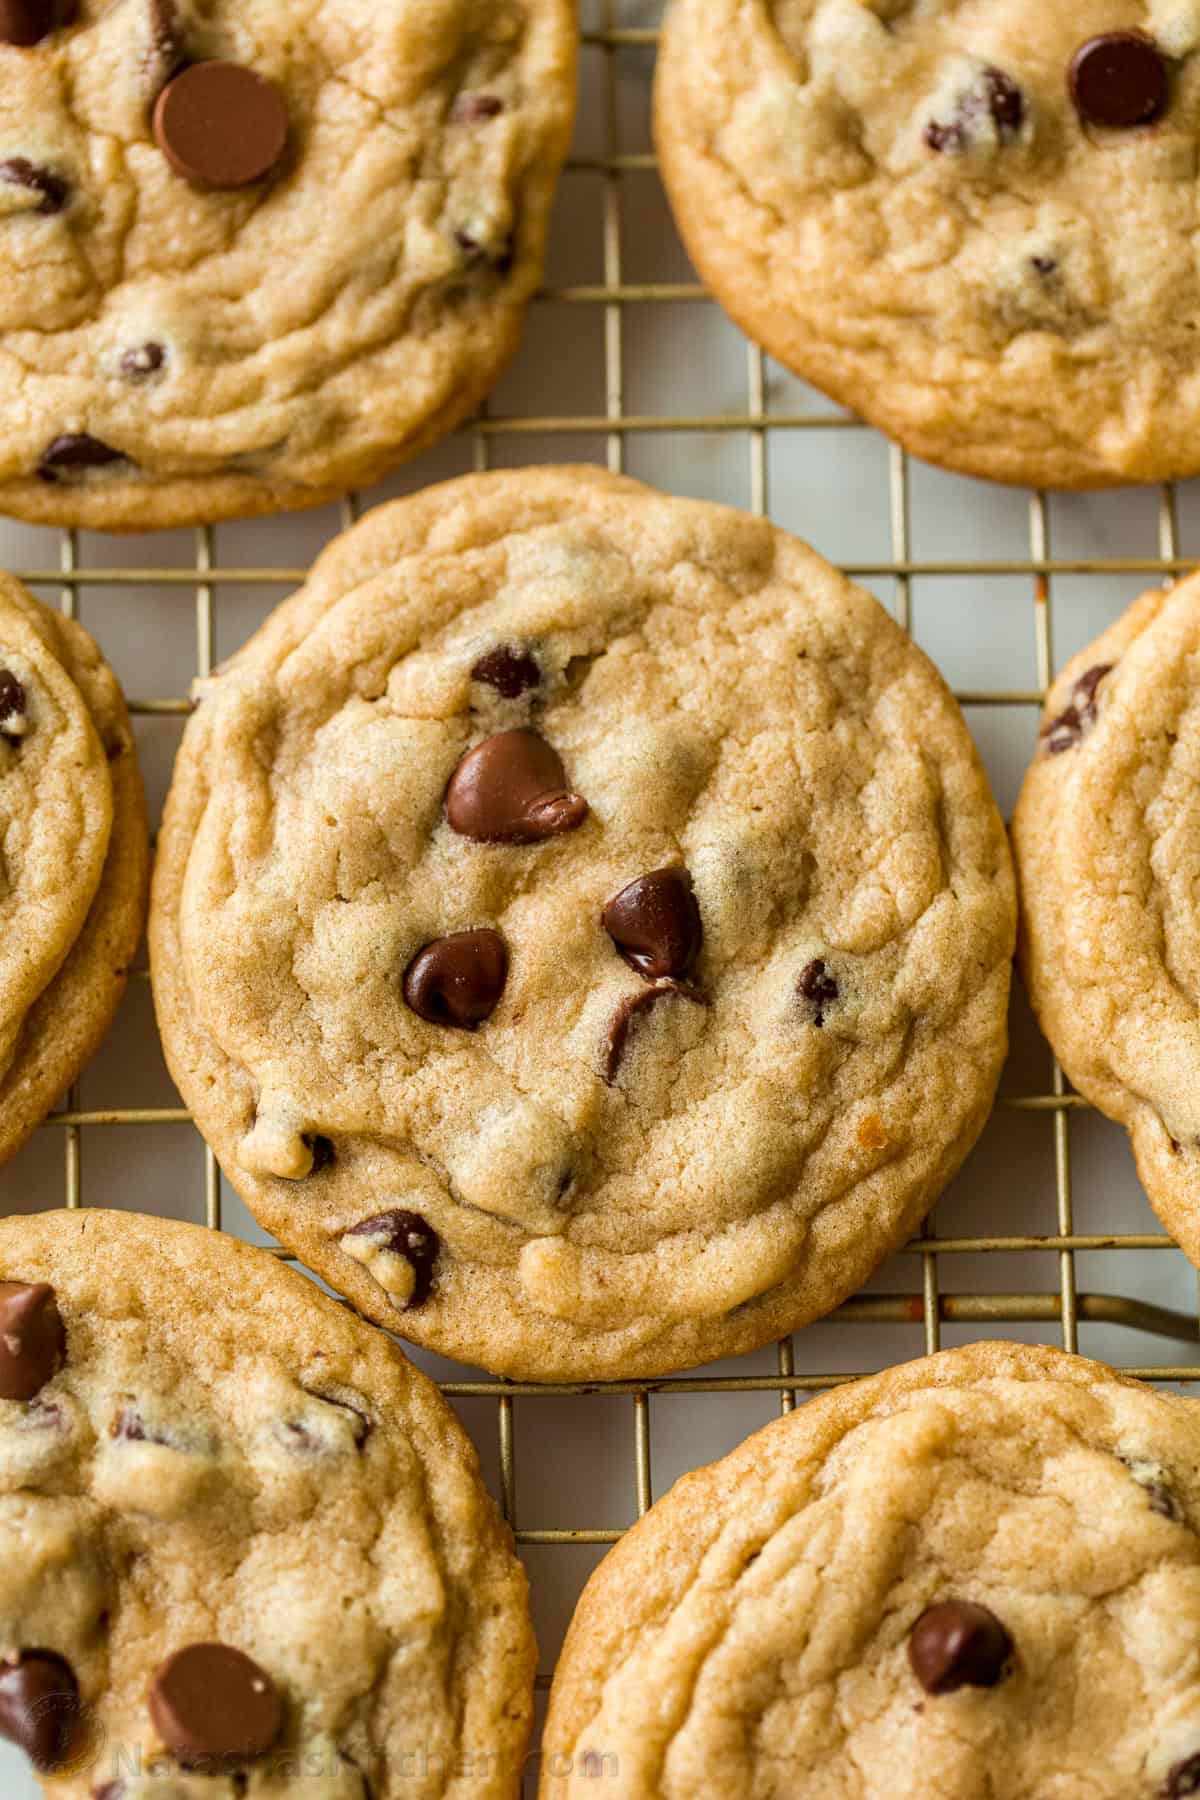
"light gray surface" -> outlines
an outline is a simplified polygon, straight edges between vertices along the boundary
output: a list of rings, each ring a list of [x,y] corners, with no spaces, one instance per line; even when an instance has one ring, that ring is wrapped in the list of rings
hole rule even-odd
[[[636,1515],[632,1403],[627,1397],[521,1399],[515,1404],[519,1525],[621,1527]],[[873,432],[843,429],[770,431],[765,452],[769,512],[834,559],[855,565],[892,561],[890,448]],[[745,414],[748,347],[714,305],[677,302],[623,308],[624,408],[631,415]],[[916,576],[912,583],[912,629],[957,687],[975,691],[1036,688],[1033,581],[1027,576]],[[1000,1111],[936,1213],[938,1235],[1049,1234],[1057,1229],[1053,1115]],[[183,695],[196,666],[194,589],[83,586],[79,609],[133,696]],[[494,415],[605,415],[605,308],[548,301],[536,309],[520,359],[493,400]],[[84,1128],[81,1154],[85,1202],[203,1218],[203,1151],[189,1125]],[[911,559],[918,561],[1018,561],[1030,555],[1030,497],[911,467]],[[746,505],[753,501],[753,434],[630,432],[623,445],[626,470],[669,490]],[[687,1469],[724,1453],[778,1409],[773,1394],[663,1395],[649,1406],[654,1493]],[[1121,1132],[1089,1112],[1070,1118],[1076,1230],[1083,1233],[1157,1231]],[[1159,492],[1133,491],[1094,496],[1053,496],[1048,503],[1051,554],[1062,558],[1155,557],[1159,552]],[[80,1086],[85,1108],[178,1106],[155,1040],[148,982],[136,980],[111,1038]],[[624,282],[691,282],[655,173],[636,169],[621,178],[619,238]],[[1134,1296],[1196,1314],[1196,1276],[1179,1251],[1080,1252],[1075,1264],[1080,1291]],[[548,282],[551,289],[605,279],[604,174],[584,168],[565,178]],[[867,1370],[924,1353],[920,1317],[901,1325],[817,1324],[795,1342],[800,1371]],[[301,565],[339,528],[338,511],[217,528],[214,560],[225,567]],[[1057,577],[1052,586],[1053,648],[1059,663],[1111,621],[1147,580],[1111,575]],[[1059,1258],[1048,1251],[940,1257],[940,1286],[946,1294],[1058,1290]],[[547,1672],[580,1585],[602,1552],[594,1548],[536,1547],[526,1551]],[[968,715],[1007,813],[1034,738],[1033,707],[971,706]],[[61,1203],[64,1132],[51,1125],[0,1176],[0,1203],[13,1212]],[[192,533],[117,540],[80,535],[81,567],[193,567]],[[624,155],[648,150],[649,49],[623,49],[616,57],[615,111]],[[1195,1346],[1084,1322],[1081,1350],[1137,1366],[1200,1362]],[[604,434],[492,438],[495,464],[606,459]],[[1007,1094],[1049,1093],[1051,1060],[1018,994]],[[584,103],[576,155],[595,160],[608,154],[605,51],[584,50]],[[216,652],[231,652],[285,590],[219,588]],[[472,468],[477,446],[464,432],[366,497],[366,504]],[[154,812],[161,803],[181,725],[178,719],[140,718],[138,732]],[[0,564],[23,569],[59,566],[58,535],[0,523]],[[767,364],[766,403],[775,415],[831,414],[827,401]],[[458,1407],[497,1485],[496,1405],[475,1399]],[[921,1292],[920,1258],[900,1256],[869,1285],[875,1293]],[[1200,553],[1200,487],[1178,492],[1181,554]],[[37,1793],[18,1754],[0,1748],[0,1796],[28,1800]],[[655,9],[614,1],[611,22],[627,27],[654,23]],[[226,1228],[260,1238],[237,1201],[225,1191]],[[996,1328],[1025,1339],[1061,1343],[1057,1326]],[[897,583],[885,576],[867,582],[888,606],[898,605]],[[773,1351],[737,1364],[739,1373],[773,1373]],[[979,1327],[945,1326],[945,1345],[980,1335]],[[434,1374],[457,1372],[417,1353]],[[605,23],[597,0],[586,22]]]

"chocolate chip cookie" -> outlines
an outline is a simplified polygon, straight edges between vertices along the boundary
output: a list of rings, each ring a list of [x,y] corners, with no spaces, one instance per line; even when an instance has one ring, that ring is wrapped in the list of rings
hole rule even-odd
[[[1194,257],[1196,156],[1200,142],[1200,9],[1193,0],[1080,0],[1067,7],[1015,0],[672,0],[659,62],[655,128],[665,179],[691,257],[726,309],[774,356],[930,461],[971,474],[1036,485],[1085,487],[1190,475],[1200,470],[1200,359],[1193,327],[1200,300]]]
[[[262,1222],[368,1316],[459,1359],[534,1380],[653,1373],[757,1346],[838,1304],[912,1230],[981,1130],[1003,1055],[1015,904],[1005,835],[961,715],[931,664],[875,601],[767,521],[663,495],[596,471],[558,469],[476,476],[381,509],[327,550],[308,582],[200,692],[179,756],[159,847],[151,955],[160,1025],[173,1075],[230,1178]]]
[[[515,1800],[528,1734],[535,1658],[524,1576],[464,1434],[436,1390],[391,1343],[264,1251],[194,1226],[85,1209],[0,1221],[0,1736],[22,1747],[51,1792],[65,1800],[283,1800],[388,1800],[453,1795]]]
[[[1035,758],[1027,774],[1012,826],[1022,897],[1021,967],[1041,1025],[1074,1086],[1130,1134],[1139,1174],[1157,1213],[1194,1262],[1200,1265],[1200,914],[1195,889],[1196,797],[1200,773],[1200,578],[1193,577],[1169,592],[1151,591],[1066,667],[1050,692]]]
[[[13,1155],[50,1110],[98,1046],[119,1004],[144,922],[148,872],[148,844],[142,787],[128,713],[115,677],[86,630],[36,600],[15,579],[0,573],[0,1162]]]
[[[539,281],[549,207],[571,128],[577,32],[571,0],[323,0],[319,6],[248,0],[2,0],[0,29],[0,509],[35,521],[127,531],[312,505],[380,474],[440,436],[477,406],[515,347],[522,309]]]
[[[722,1462],[681,1479],[603,1562],[583,1595],[555,1677],[545,1741],[541,1800],[619,1792],[624,1800],[809,1800],[886,1795],[902,1800],[1051,1800],[1180,1800],[1200,1785],[1200,1407],[1118,1377],[1104,1366],[1049,1350],[988,1343],[936,1356],[826,1394],[760,1431]]]

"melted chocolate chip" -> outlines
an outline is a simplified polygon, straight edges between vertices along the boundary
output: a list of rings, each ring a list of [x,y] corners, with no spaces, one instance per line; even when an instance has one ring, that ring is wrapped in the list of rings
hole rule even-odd
[[[149,342],[123,352],[119,365],[122,374],[132,381],[143,381],[161,371],[166,361],[166,353],[162,345],[155,342]]]
[[[394,1209],[376,1215],[353,1227],[346,1235],[379,1240],[386,1251],[404,1258],[414,1270],[414,1287],[408,1302],[409,1307],[419,1306],[427,1299],[431,1290],[435,1263],[440,1249],[440,1241],[437,1234],[419,1214],[403,1209]]]
[[[471,672],[473,678],[497,690],[504,698],[513,699],[541,684],[541,669],[532,655],[514,646],[503,644],[497,646],[480,657],[473,666]]]
[[[329,1137],[316,1133],[302,1133],[303,1141],[312,1153],[312,1166],[309,1173],[314,1174],[335,1163],[336,1159],[335,1146]]]
[[[79,1722],[80,1711],[78,1683],[67,1661],[52,1650],[22,1650],[15,1663],[0,1663],[0,1735],[24,1751],[36,1769],[46,1774],[55,1771],[69,1758]]]
[[[797,980],[797,991],[801,998],[813,1005],[815,1009],[814,1025],[824,1027],[824,1009],[839,998],[839,989],[836,979],[827,972],[827,966],[823,960],[815,959],[804,968]]]
[[[930,1695],[946,1695],[966,1686],[992,1688],[1002,1679],[1013,1649],[1012,1640],[1002,1623],[988,1608],[973,1602],[952,1599],[927,1609],[917,1621],[910,1636],[908,1650],[910,1664],[920,1684]]]
[[[0,668],[0,733],[6,722],[25,715],[27,704],[27,695],[24,686],[15,674],[7,668]]]
[[[938,153],[960,154],[965,152],[979,133],[980,126],[989,120],[1002,143],[1016,136],[1025,119],[1025,101],[1022,91],[1012,79],[1001,70],[990,66],[981,70],[976,82],[959,97],[954,114],[948,122],[930,121],[925,130],[925,143]]]
[[[126,460],[124,454],[86,433],[73,433],[59,436],[43,452],[37,472],[42,480],[53,483],[63,478],[92,469],[104,467]]]
[[[1185,1800],[1185,1797],[1200,1794],[1200,1752],[1174,1766],[1170,1771],[1161,1792],[1165,1800]]]
[[[1070,702],[1062,714],[1042,729],[1048,754],[1056,755],[1072,748],[1080,742],[1087,728],[1094,724],[1098,717],[1097,688],[1114,665],[1097,665],[1084,673],[1074,684]]]
[[[496,117],[504,111],[504,102],[499,96],[480,92],[465,92],[459,94],[454,101],[450,114],[451,122],[462,124],[480,123]]]
[[[642,875],[621,889],[605,906],[601,917],[605,929],[625,961],[650,981],[662,978],[682,979],[690,973],[702,949],[702,921],[689,872],[683,867],[667,867]]]
[[[283,93],[273,82],[251,69],[229,62],[209,61],[192,64],[166,84],[154,107],[153,128],[158,145],[174,172],[195,185],[216,189],[238,189],[264,179],[281,160],[288,140],[289,116]]]
[[[701,1004],[705,1003],[702,994],[696,989],[678,981],[665,981],[657,985],[623,997],[610,1023],[603,1060],[603,1073],[605,1081],[610,1086],[614,1085],[627,1048],[631,1030],[636,1019],[652,1010],[662,1000],[673,995]]]
[[[73,22],[77,12],[76,0],[0,0],[0,43],[21,47],[29,47],[40,42],[54,31]]]
[[[1153,41],[1139,32],[1113,32],[1089,40],[1076,52],[1069,69],[1069,89],[1082,122],[1107,129],[1128,129],[1153,123],[1163,116],[1171,99],[1167,65]]]
[[[27,158],[17,156],[0,161],[0,181],[11,186],[19,186],[40,196],[38,205],[33,209],[38,215],[49,216],[61,212],[67,203],[70,191],[67,181],[43,165],[33,163]]]
[[[586,800],[567,789],[564,767],[557,753],[537,732],[515,729],[487,738],[462,757],[449,781],[445,805],[447,821],[457,833],[482,842],[531,843],[572,831],[581,825],[589,812]]]
[[[48,1383],[65,1356],[65,1331],[52,1286],[44,1283],[31,1284],[8,1281],[0,1283],[0,1399],[28,1401]]]
[[[263,1755],[276,1741],[284,1724],[281,1698],[269,1674],[241,1651],[220,1643],[198,1643],[178,1650],[159,1667],[149,1689],[149,1706],[153,1723],[163,1742],[186,1767],[226,1758],[250,1759]]]
[[[473,1031],[492,1015],[503,993],[508,973],[508,950],[501,935],[487,928],[451,934],[427,944],[411,961],[404,975],[403,992],[407,1006],[430,1024]]]

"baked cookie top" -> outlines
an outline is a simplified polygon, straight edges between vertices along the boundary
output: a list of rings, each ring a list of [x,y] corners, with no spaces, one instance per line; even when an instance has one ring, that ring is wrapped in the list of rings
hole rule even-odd
[[[1012,829],[1023,891],[1022,969],[1042,1026],[1073,1083],[1103,1111],[1129,1128],[1141,1178],[1157,1211],[1194,1261],[1200,1263],[1200,1210],[1196,1199],[1200,1157],[1200,919],[1194,877],[1200,828],[1200,578],[1193,577],[1171,590],[1146,593],[1111,628],[1067,665],[1048,697],[1037,753],[1023,786]]]
[[[583,1595],[556,1674],[545,1738],[543,1800],[594,1794],[617,1759],[623,1800],[781,1800],[881,1795],[978,1799],[1180,1800],[1200,1781],[1200,1680],[1195,1651],[1200,1615],[1200,1409],[1058,1352],[989,1342],[914,1363],[816,1399],[756,1434],[724,1461],[681,1479],[601,1564]]]
[[[299,0],[7,0],[0,24],[0,508],[35,520],[133,530],[314,503],[376,476],[450,427],[478,403],[514,348],[521,309],[539,280],[548,209],[573,118],[576,28],[570,0]]]
[[[23,1746],[63,1800],[226,1800],[311,1793],[315,1800],[517,1796],[529,1724],[534,1656],[524,1576],[463,1432],[432,1384],[387,1340],[267,1253],[199,1227],[91,1210],[0,1221],[0,1735]]]
[[[1015,904],[1005,835],[961,715],[930,662],[872,599],[770,523],[580,468],[475,476],[379,510],[325,552],[306,586],[206,685],[185,736],[160,841],[152,951],[160,1023],[174,1076],[234,1182],[262,1221],[367,1314],[441,1351],[530,1379],[660,1371],[759,1344],[838,1303],[914,1226],[982,1127],[1003,1053]]]
[[[1200,6],[1193,0],[841,0],[672,0],[659,65],[655,126],[666,180],[685,240],[698,267],[733,316],[779,358],[929,460],[976,475],[1042,485],[1085,486],[1190,475],[1200,468],[1200,364],[1192,331],[1200,300],[1193,241],[1198,223],[1194,167],[1200,130]]]
[[[106,1027],[122,991],[144,918],[148,854],[141,787],[129,718],[115,678],[84,628],[36,600],[15,579],[0,572],[0,1161],[12,1154],[66,1088]]]

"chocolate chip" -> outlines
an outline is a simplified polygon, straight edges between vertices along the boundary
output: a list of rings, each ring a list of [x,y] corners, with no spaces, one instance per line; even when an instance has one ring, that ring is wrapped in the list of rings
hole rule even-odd
[[[1007,1630],[989,1609],[971,1601],[949,1600],[927,1609],[915,1623],[907,1649],[912,1670],[926,1692],[936,1695],[950,1694],[965,1686],[992,1688],[1002,1679],[1014,1646]]]
[[[1172,1767],[1161,1792],[1165,1800],[1184,1800],[1184,1797],[1200,1794],[1200,1752]]]
[[[301,1138],[312,1154],[312,1164],[309,1174],[315,1174],[336,1162],[336,1151],[332,1140],[323,1134],[313,1133],[304,1133]]]
[[[156,141],[174,172],[193,184],[218,189],[237,189],[263,179],[280,161],[287,143],[289,124],[286,102],[278,86],[255,71],[230,62],[211,61],[192,64],[168,82],[160,94],[154,109],[153,125]]]
[[[449,782],[445,803],[447,820],[454,831],[481,842],[531,843],[577,829],[588,815],[587,801],[567,789],[564,767],[557,753],[539,734],[522,728],[488,737],[461,758]]]
[[[1164,1482],[1152,1481],[1145,1486],[1150,1510],[1174,1523],[1182,1523],[1185,1516],[1181,1505],[1176,1495]]]
[[[70,1755],[80,1717],[78,1684],[70,1665],[56,1652],[45,1650],[21,1650],[16,1662],[0,1663],[0,1736],[22,1749],[37,1770],[47,1774],[61,1767]]]
[[[1011,139],[1019,132],[1025,117],[1025,102],[1022,90],[1003,70],[988,66],[981,70],[977,79],[959,98],[953,116],[948,122],[930,121],[925,130],[925,143],[938,153],[963,154],[978,135],[980,126],[989,120],[1001,142]]]
[[[402,984],[405,1002],[419,1016],[431,1024],[473,1031],[490,1017],[502,996],[508,973],[508,948],[498,932],[486,928],[454,933],[423,946],[407,967]]]
[[[1031,265],[1036,273],[1044,279],[1048,279],[1057,273],[1059,265],[1054,258],[1036,255],[1030,258]]]
[[[0,732],[5,722],[17,717],[22,717],[26,714],[27,696],[24,686],[15,674],[7,668],[0,668]]]
[[[1167,65],[1153,41],[1139,32],[1113,32],[1095,37],[1082,45],[1073,58],[1069,70],[1069,87],[1078,113],[1083,123],[1110,129],[1127,129],[1156,122],[1166,111],[1170,96]]]
[[[245,1653],[221,1643],[198,1643],[176,1651],[156,1671],[149,1690],[149,1711],[160,1738],[185,1767],[225,1758],[253,1759],[265,1753],[276,1741],[284,1724],[281,1698],[270,1676]]]
[[[662,1000],[673,994],[699,1004],[706,1004],[699,990],[677,981],[664,981],[657,985],[623,997],[610,1023],[603,1061],[603,1074],[607,1085],[614,1085],[627,1048],[631,1028],[638,1017],[650,1011]]]
[[[47,1384],[61,1363],[65,1354],[65,1331],[53,1288],[47,1283],[0,1282],[0,1399],[28,1401]]]
[[[28,47],[38,43],[54,31],[73,22],[77,12],[76,0],[0,0],[0,43],[21,47]]]
[[[504,110],[504,102],[499,96],[476,92],[465,92],[458,95],[453,104],[450,115],[451,121],[455,123],[468,124],[484,122],[501,114]]]
[[[531,654],[511,645],[499,645],[480,657],[473,666],[471,672],[473,678],[494,688],[505,698],[513,699],[541,683],[541,671],[537,662]]]
[[[161,371],[166,361],[166,353],[162,345],[155,342],[147,343],[125,351],[121,357],[119,366],[122,374],[134,381],[144,380]]]
[[[407,1304],[411,1307],[419,1306],[428,1298],[432,1285],[434,1267],[440,1248],[440,1241],[437,1234],[420,1215],[407,1210],[395,1209],[372,1216],[350,1229],[346,1236],[379,1240],[383,1249],[406,1260],[413,1269],[414,1285]]]
[[[603,926],[626,962],[650,981],[665,977],[681,980],[689,974],[701,952],[703,931],[701,917],[688,870],[675,866],[655,870],[630,882],[605,904],[602,915]]]
[[[45,482],[56,482],[62,477],[125,461],[124,453],[114,449],[86,433],[74,433],[60,436],[53,441],[42,454],[37,473]]]
[[[797,980],[797,991],[801,998],[815,1006],[814,1024],[818,1027],[824,1027],[824,1009],[839,998],[839,988],[836,979],[828,973],[826,963],[820,959],[815,959],[805,966]]]
[[[1097,688],[1114,665],[1097,665],[1085,672],[1074,685],[1070,702],[1062,714],[1043,728],[1047,752],[1056,755],[1072,748],[1080,742],[1087,728],[1096,722],[1098,715]]]
[[[60,213],[66,205],[70,190],[66,180],[43,165],[33,163],[28,158],[17,156],[0,161],[0,180],[7,185],[21,187],[40,196],[39,203],[32,210],[43,217]]]

